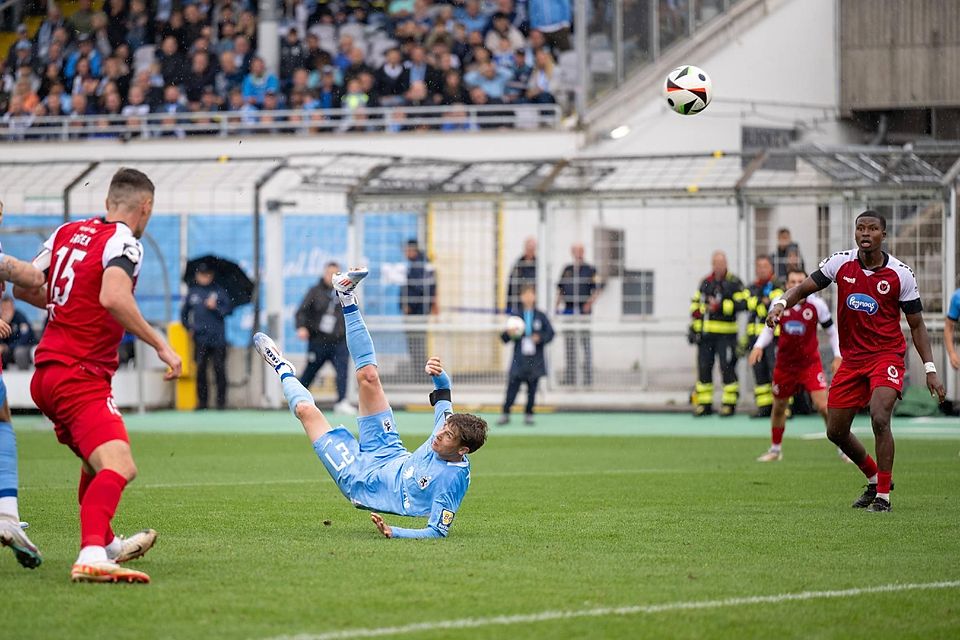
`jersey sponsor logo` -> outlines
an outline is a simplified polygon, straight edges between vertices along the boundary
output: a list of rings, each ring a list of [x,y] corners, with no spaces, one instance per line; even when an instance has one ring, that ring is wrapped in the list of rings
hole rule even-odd
[[[879,311],[879,305],[877,301],[869,295],[861,293],[851,293],[846,300],[846,305],[849,309],[860,312],[864,312],[871,316],[875,314]]]
[[[810,321],[813,317],[813,310],[809,308],[807,308],[803,310],[802,314],[804,319]]]
[[[449,527],[452,523],[455,516],[455,512],[445,509],[443,509],[441,513],[440,522],[444,527]]]
[[[384,418],[382,421],[383,432],[387,433],[391,432],[395,429],[390,418]]]
[[[418,479],[417,483],[421,490],[425,490],[429,484],[432,478],[431,476],[423,476]]]
[[[799,321],[789,321],[782,324],[783,331],[789,335],[796,336],[801,336],[805,334],[806,328],[804,323]]]
[[[856,282],[856,278],[851,278],[846,276],[842,276],[843,280],[850,284],[855,284]]]

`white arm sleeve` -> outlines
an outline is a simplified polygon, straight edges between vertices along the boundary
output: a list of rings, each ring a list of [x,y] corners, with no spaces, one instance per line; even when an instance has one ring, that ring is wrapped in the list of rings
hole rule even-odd
[[[831,281],[835,281],[837,273],[842,265],[851,260],[851,255],[856,256],[856,250],[839,252],[835,253],[821,262],[819,266],[819,271]]]
[[[841,357],[841,354],[839,342],[839,333],[836,324],[832,324],[824,330],[827,332],[830,342],[830,344],[834,357]]]
[[[907,302],[920,298],[918,285],[913,272],[910,268],[902,264],[896,270],[900,280],[900,288],[899,303]]]
[[[765,326],[753,347],[763,349],[771,344],[774,336],[774,331],[770,326]]]

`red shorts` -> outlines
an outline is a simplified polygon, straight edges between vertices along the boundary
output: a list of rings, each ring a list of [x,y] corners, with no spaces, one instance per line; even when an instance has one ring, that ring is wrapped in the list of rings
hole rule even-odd
[[[852,363],[845,359],[833,378],[828,397],[828,408],[852,408],[859,409],[869,404],[873,391],[880,386],[896,389],[898,396],[902,398],[903,382],[905,366],[903,357],[891,354],[878,354],[875,358],[868,361]]]
[[[80,458],[87,460],[94,450],[101,445],[112,440],[129,441],[122,417],[114,402],[109,375],[93,371],[81,364],[68,365],[57,363],[47,363],[37,367],[31,382],[31,395],[36,405],[53,423],[58,440],[67,446]]]
[[[790,369],[775,367],[772,388],[774,397],[778,399],[788,399],[795,395],[801,387],[809,392],[821,391],[826,390],[827,386],[826,380],[820,362],[815,362],[804,369]]]

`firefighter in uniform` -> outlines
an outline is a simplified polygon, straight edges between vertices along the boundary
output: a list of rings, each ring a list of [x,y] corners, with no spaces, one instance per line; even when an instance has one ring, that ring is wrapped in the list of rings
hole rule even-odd
[[[756,279],[750,286],[747,307],[749,313],[742,353],[749,353],[764,327],[771,301],[783,295],[783,286],[775,276],[774,267],[770,256],[758,256],[755,263]],[[762,357],[753,367],[755,383],[754,392],[757,410],[753,417],[770,417],[773,402],[772,385],[772,377],[775,361],[776,337],[773,342],[764,349]],[[776,335],[779,335],[779,324],[776,329]]]
[[[712,403],[714,387],[712,381],[714,361],[719,359],[723,385],[721,416],[733,416],[739,396],[739,385],[735,368],[737,359],[738,331],[736,314],[747,309],[749,294],[740,279],[727,271],[727,257],[722,251],[716,251],[712,257],[713,271],[701,283],[692,300],[690,310],[692,319],[688,338],[691,344],[698,344],[698,379],[695,389],[695,416],[707,415],[713,412]]]

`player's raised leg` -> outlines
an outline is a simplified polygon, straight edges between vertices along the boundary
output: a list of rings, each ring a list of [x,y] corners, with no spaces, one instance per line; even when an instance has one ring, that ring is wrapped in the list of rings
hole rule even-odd
[[[889,494],[892,487],[892,469],[894,461],[895,449],[894,439],[891,428],[891,418],[894,405],[898,397],[898,390],[887,387],[877,387],[873,392],[870,403],[871,421],[875,439],[875,448],[878,471],[877,472],[876,497],[866,510],[873,512],[891,511]]]
[[[9,417],[9,410],[5,398],[0,409],[0,545],[9,547],[13,552],[17,560],[23,567],[33,569],[41,564],[42,559],[39,551],[21,528],[18,506],[18,467],[16,439]]]
[[[767,452],[757,458],[757,462],[770,462],[782,460],[782,442],[786,424],[786,415],[789,403],[789,398],[778,398],[774,397],[771,412],[771,445]]]
[[[354,268],[348,271],[335,274],[333,278],[333,285],[339,296],[342,305],[346,328],[346,340],[348,349],[355,365],[358,385],[359,416],[372,416],[389,410],[389,405],[380,381],[373,342],[358,307],[355,294],[357,286],[369,274],[366,268]]]
[[[253,340],[255,348],[269,366],[279,375],[284,395],[291,411],[300,421],[312,444],[331,430],[332,426],[320,410],[316,407],[313,397],[298,379],[294,367],[283,355],[273,340],[265,334],[258,332],[254,336]]]

